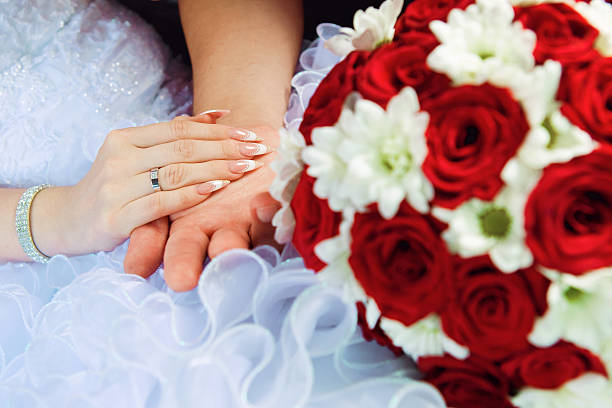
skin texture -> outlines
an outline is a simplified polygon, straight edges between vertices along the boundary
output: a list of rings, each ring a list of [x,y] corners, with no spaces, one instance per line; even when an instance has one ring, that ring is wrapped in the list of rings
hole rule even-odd
[[[77,185],[49,188],[41,191],[33,201],[30,214],[30,224],[35,244],[41,252],[49,256],[57,254],[75,255],[112,249],[125,240],[136,227],[192,207],[206,200],[212,192],[243,176],[248,169],[258,164],[257,158],[268,148],[263,145],[237,140],[236,129],[214,123],[220,114],[208,114],[196,118],[180,117],[168,122],[113,131],[109,133],[87,175]],[[18,243],[14,222],[15,210],[23,189],[0,189],[0,232],[4,238],[0,247],[0,260],[29,260]],[[152,191],[149,169],[159,167],[158,178],[163,191]]]
[[[251,129],[269,146],[278,145],[278,132],[287,106],[291,79],[300,49],[302,33],[302,5],[300,0],[181,0],[180,5],[181,17],[193,66],[194,82],[194,113],[210,109],[230,109],[231,113],[221,119],[217,123]],[[224,188],[205,202],[171,217],[172,224],[168,227],[168,220],[159,220],[133,231],[125,263],[125,271],[146,277],[153,273],[160,262],[164,260],[165,278],[169,286],[176,291],[184,291],[196,287],[206,255],[214,257],[231,248],[246,248],[272,242],[273,231],[269,223],[278,206],[267,192],[274,175],[266,165]],[[273,154],[261,159],[268,164],[273,158]]]

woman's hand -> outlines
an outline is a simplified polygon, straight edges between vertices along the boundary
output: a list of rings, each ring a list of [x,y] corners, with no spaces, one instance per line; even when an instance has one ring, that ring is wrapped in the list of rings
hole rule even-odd
[[[253,132],[212,123],[218,115],[213,113],[195,118],[180,117],[168,122],[113,131],[108,135],[87,175],[76,185],[45,190],[39,194],[32,208],[32,216],[34,239],[40,250],[49,256],[57,253],[78,254],[101,250],[110,250],[126,239],[135,228],[160,218],[192,207],[206,200],[212,193],[260,166],[253,158],[268,153],[271,149],[261,143]],[[154,168],[159,168],[158,176],[161,191],[153,191],[150,172]],[[45,218],[45,212],[53,208],[57,210]]]
[[[241,248],[265,244],[274,244],[274,229],[269,222],[280,206],[266,193],[275,175],[269,167],[266,165],[256,171],[233,183],[203,203],[171,216],[172,222],[170,230],[166,221],[155,222],[138,228],[132,233],[128,250],[124,262],[125,272],[147,277],[153,273],[163,260],[164,264],[164,276],[169,287],[176,291],[183,291],[191,289],[196,286],[202,269],[202,263],[206,255],[213,257],[228,249]],[[279,140],[278,131],[268,127],[257,127],[252,129],[269,145],[276,146]],[[273,160],[274,153],[261,159],[266,164]]]

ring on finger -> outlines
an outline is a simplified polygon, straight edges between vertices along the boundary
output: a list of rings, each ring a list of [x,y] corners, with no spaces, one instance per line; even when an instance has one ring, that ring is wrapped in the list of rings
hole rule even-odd
[[[152,188],[155,192],[160,191],[161,191],[161,188],[159,182],[159,168],[154,168],[150,170],[150,179]]]

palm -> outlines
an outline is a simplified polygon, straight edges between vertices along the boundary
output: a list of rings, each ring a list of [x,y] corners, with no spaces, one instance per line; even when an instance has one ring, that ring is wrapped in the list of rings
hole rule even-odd
[[[202,203],[188,210],[175,214],[171,218],[171,225],[166,244],[167,229],[144,226],[133,233],[125,263],[126,271],[148,277],[156,268],[150,266],[160,263],[162,250],[165,267],[165,277],[169,286],[176,290],[187,290],[196,286],[205,256],[213,257],[227,250],[235,248],[248,248],[253,245],[272,242],[273,229],[256,216],[262,212],[268,215],[263,217],[263,221],[269,221],[269,215],[277,206],[267,192],[274,176],[268,165],[234,182]],[[276,133],[267,130],[266,142],[275,145]],[[268,163],[273,160],[273,155],[269,155],[262,160]],[[263,133],[261,129],[257,129],[258,134]],[[165,243],[165,251],[160,243]]]

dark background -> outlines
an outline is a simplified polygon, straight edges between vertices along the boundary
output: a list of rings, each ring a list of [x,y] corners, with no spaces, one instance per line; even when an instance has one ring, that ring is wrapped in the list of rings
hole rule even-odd
[[[175,54],[183,55],[188,63],[188,55],[180,24],[178,9],[176,3],[163,1],[143,0],[118,0],[123,4],[137,13],[154,26],[159,34],[171,48]],[[353,14],[360,9],[364,10],[370,6],[378,7],[383,0],[303,0],[305,24],[304,31],[304,39],[316,39],[316,26],[323,22],[330,22],[347,27],[352,27]]]

